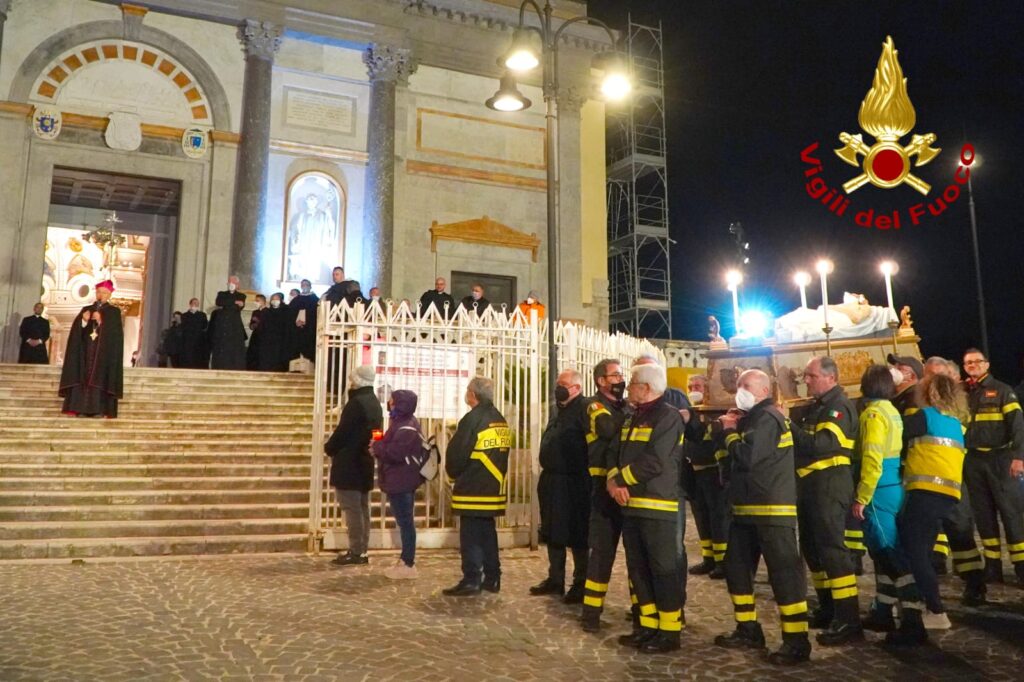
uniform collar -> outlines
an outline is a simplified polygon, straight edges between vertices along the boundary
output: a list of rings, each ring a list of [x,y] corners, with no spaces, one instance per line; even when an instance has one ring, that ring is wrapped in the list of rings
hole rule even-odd
[[[843,391],[842,387],[838,384],[824,394],[816,398],[817,403],[824,403],[836,397],[837,393],[842,393]]]

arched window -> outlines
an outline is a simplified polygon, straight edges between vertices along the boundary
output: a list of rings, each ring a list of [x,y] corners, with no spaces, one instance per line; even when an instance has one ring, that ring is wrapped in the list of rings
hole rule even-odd
[[[324,172],[310,171],[296,175],[288,185],[285,218],[282,276],[282,282],[295,283],[307,278],[314,284],[332,284],[332,268],[342,263],[344,248],[344,222],[346,197],[343,189],[334,178]]]

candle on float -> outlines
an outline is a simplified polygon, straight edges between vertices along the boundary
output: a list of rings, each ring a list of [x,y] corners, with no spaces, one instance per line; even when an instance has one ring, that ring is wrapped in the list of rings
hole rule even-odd
[[[887,297],[887,301],[891,319],[897,319],[894,303],[892,288],[892,278],[898,271],[898,265],[892,261],[884,261],[880,266],[880,270],[884,277]]]
[[[794,281],[799,288],[800,293],[801,307],[806,310],[808,306],[807,304],[806,287],[811,283],[811,276],[806,272],[801,271],[794,274]]]
[[[824,318],[824,326],[828,328],[828,300],[827,275],[833,273],[834,265],[830,260],[822,259],[816,265],[816,269],[820,276],[822,296],[822,302]]]
[[[735,333],[738,335],[740,332],[740,316],[738,300],[738,288],[743,279],[742,273],[736,270],[731,270],[726,273],[726,280],[727,288],[731,291],[732,295],[734,322]]]

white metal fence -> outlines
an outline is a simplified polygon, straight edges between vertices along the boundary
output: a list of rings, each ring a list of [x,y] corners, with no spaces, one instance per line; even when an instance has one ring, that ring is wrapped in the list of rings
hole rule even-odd
[[[507,474],[509,503],[507,514],[499,521],[501,543],[506,546],[536,545],[538,514],[534,493],[539,472],[538,452],[541,433],[547,418],[547,325],[542,321],[492,308],[481,314],[460,308],[449,316],[431,306],[426,312],[390,302],[381,306],[321,304],[318,318],[314,416],[311,455],[310,518],[310,551],[346,547],[343,519],[329,483],[329,462],[322,449],[336,425],[347,396],[347,374],[360,365],[374,365],[377,374],[376,391],[387,421],[386,401],[391,390],[410,389],[418,395],[417,415],[425,435],[435,437],[443,457],[459,420],[469,409],[462,401],[469,381],[475,376],[484,376],[494,381],[496,406],[510,424],[513,445]],[[565,323],[555,325],[559,369],[574,367],[582,373],[588,395],[594,391],[591,369],[602,358],[618,358],[627,368],[638,355],[648,353],[664,359],[662,351],[649,342]],[[455,521],[450,509],[451,482],[443,475],[419,488],[416,501],[417,544],[422,547],[456,546]],[[371,492],[371,548],[396,547],[400,543],[383,494],[377,489]]]

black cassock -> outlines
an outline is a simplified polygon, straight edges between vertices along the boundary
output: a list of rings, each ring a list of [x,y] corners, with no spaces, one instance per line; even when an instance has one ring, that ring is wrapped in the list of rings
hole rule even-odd
[[[263,310],[259,322],[258,370],[262,371],[287,372],[291,357],[290,346],[290,338],[293,333],[294,325],[294,312],[287,307],[283,306],[275,309],[271,307]]]
[[[257,370],[259,367],[259,348],[262,337],[260,326],[262,317],[267,308],[253,310],[249,323],[250,335],[246,353],[246,370]]]
[[[220,291],[217,295],[215,303],[218,307],[209,325],[209,336],[212,355],[212,369],[241,370],[246,369],[246,352],[245,348],[246,334],[241,317],[241,308],[235,301],[245,301],[246,295],[240,292]]]
[[[297,319],[300,311],[305,310],[306,321],[304,327],[292,326],[292,339],[291,358],[298,358],[300,354],[315,363],[316,345],[317,309],[319,299],[315,293],[305,295],[301,294],[293,299],[288,305],[293,313],[293,321]]]
[[[201,311],[192,312],[188,311],[182,314],[181,331],[181,349],[179,357],[180,367],[185,368],[209,368],[209,351],[207,343],[207,334],[208,320],[205,312]]]
[[[70,327],[60,382],[59,395],[64,398],[62,412],[70,414],[117,417],[118,400],[123,394],[123,347],[124,343],[121,312],[115,305],[96,303],[82,309]],[[97,324],[94,317],[83,327],[83,315],[87,311],[93,314],[99,312],[101,324]]]
[[[568,547],[587,548],[590,509],[591,483],[588,467],[588,445],[586,439],[589,423],[586,413],[587,402],[581,395],[565,406],[559,408],[556,416],[551,419],[542,435],[539,457],[542,470],[537,486],[541,520],[540,537],[543,542]]]
[[[35,315],[23,319],[20,324],[20,333],[21,343],[18,362],[22,364],[49,364],[46,342],[50,336],[50,327],[48,319]],[[28,339],[40,339],[43,343],[36,346],[29,345]]]

